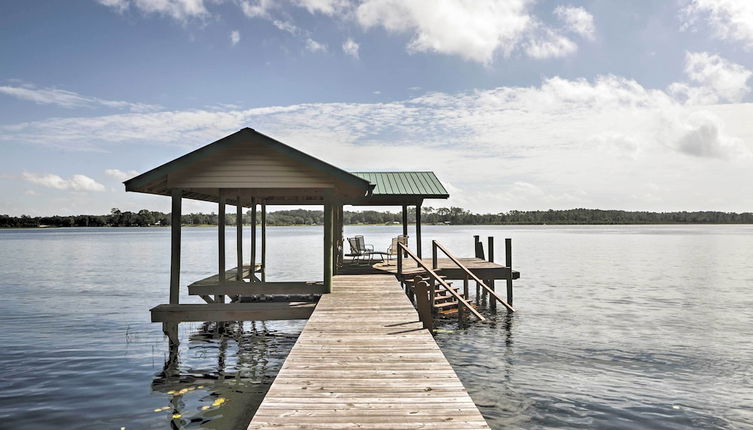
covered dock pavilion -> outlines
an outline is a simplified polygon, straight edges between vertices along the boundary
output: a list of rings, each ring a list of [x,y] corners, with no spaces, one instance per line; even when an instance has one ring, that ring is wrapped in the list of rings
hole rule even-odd
[[[332,289],[332,278],[343,265],[343,207],[347,205],[358,206],[397,206],[402,208],[402,233],[408,237],[408,207],[415,207],[415,251],[421,256],[421,206],[425,199],[447,199],[449,194],[433,172],[348,172],[282,143],[250,128],[244,128],[239,131],[124,182],[127,191],[169,196],[172,200],[171,223],[171,258],[169,303],[152,309],[153,321],[166,323],[165,330],[174,342],[178,342],[171,323],[190,321],[306,318],[314,308],[312,304],[295,302],[257,303],[225,303],[227,296],[234,298],[245,295],[293,295],[329,293]],[[322,282],[266,281],[266,211],[268,205],[320,205],[324,209]],[[185,198],[218,203],[218,251],[217,274],[190,284],[189,294],[200,296],[207,304],[180,304],[179,299],[180,286],[181,226],[182,202]],[[228,268],[225,248],[226,205],[235,206],[237,238],[236,267]],[[244,257],[244,236],[242,219],[244,208],[251,208],[250,243],[245,247],[249,253]],[[257,256],[257,222],[260,222],[260,250]]]
[[[421,206],[425,199],[447,199],[449,194],[433,172],[347,172],[246,127],[233,134],[176,159],[125,182],[126,190],[168,196],[172,198],[170,291],[169,302],[151,309],[152,322],[161,322],[170,342],[170,363],[177,362],[178,323],[186,321],[228,321],[305,319],[309,320],[247,428],[467,428],[488,429],[487,424],[426,327],[427,294],[423,294],[419,313],[401,288],[400,269],[411,279],[425,271],[441,284],[445,282],[430,268],[464,277],[467,291],[468,276],[512,281],[514,274],[509,263],[506,267],[479,258],[465,259],[466,266],[449,256],[443,262],[435,258],[439,244],[432,242],[432,260],[421,257]],[[321,205],[324,209],[322,282],[269,282],[266,278],[266,210],[268,205]],[[355,267],[343,263],[343,210],[343,206],[401,206],[403,234],[408,236],[408,208],[415,205],[416,215],[414,249],[399,246],[415,264],[401,265],[404,252],[398,252],[398,268],[384,263]],[[218,203],[217,274],[188,285],[189,294],[201,297],[206,304],[180,304],[181,210],[185,198]],[[236,268],[226,268],[225,222],[227,205],[236,206]],[[250,254],[244,258],[243,208],[251,208]],[[242,296],[272,295],[282,300],[243,303]],[[300,295],[320,295],[318,302],[299,300]],[[257,216],[260,220],[260,254],[257,260]],[[429,292],[426,281],[419,281],[419,289]]]

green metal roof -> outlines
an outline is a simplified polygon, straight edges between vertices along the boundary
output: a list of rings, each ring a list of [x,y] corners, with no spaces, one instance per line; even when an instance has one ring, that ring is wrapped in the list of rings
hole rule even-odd
[[[372,196],[414,196],[426,198],[448,198],[449,194],[433,172],[427,171],[421,171],[419,172],[351,172],[352,174],[368,181],[375,186],[372,192]]]

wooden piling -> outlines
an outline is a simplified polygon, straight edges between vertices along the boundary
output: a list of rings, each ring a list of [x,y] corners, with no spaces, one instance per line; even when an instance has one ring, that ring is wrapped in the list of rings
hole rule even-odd
[[[506,262],[505,264],[509,270],[509,275],[506,280],[507,298],[507,303],[511,306],[513,306],[513,281],[512,266],[513,262],[512,255],[512,238],[505,238],[505,246]]]
[[[219,284],[222,285],[226,283],[225,274],[226,269],[225,250],[225,217],[226,213],[225,198],[225,193],[223,189],[219,189],[218,208],[218,262]],[[216,303],[224,303],[224,295],[216,295],[214,299]]]
[[[171,193],[172,195],[171,230],[171,260],[170,283],[169,304],[179,304],[180,265],[181,251],[181,222],[182,200],[182,190],[177,189],[173,189]]]
[[[261,281],[266,283],[266,218],[266,201],[262,199],[261,208]]]
[[[406,246],[408,246],[408,209],[407,205],[403,205],[402,208],[402,223],[403,235],[406,239]],[[404,256],[407,257],[407,253],[404,254]]]
[[[324,235],[323,233],[324,251],[323,278],[324,287],[328,294],[331,292],[333,271],[332,259],[333,255],[333,204],[330,196],[325,197],[324,209]]]
[[[488,240],[488,244],[487,248],[488,260],[490,262],[494,262],[494,237],[489,235]],[[495,279],[490,279],[484,281],[491,290],[495,291]],[[497,300],[491,300],[490,306],[493,311],[496,311]]]
[[[243,273],[243,251],[242,247],[243,233],[243,215],[242,211],[243,209],[240,196],[236,196],[236,243],[237,265],[238,269],[236,272],[236,281],[242,281]]]
[[[419,276],[414,277],[413,289],[415,294],[415,301],[420,321],[421,321],[424,329],[433,329],[433,322],[432,307],[430,298],[434,293],[430,288],[429,284]]]
[[[250,261],[250,279],[251,283],[256,281],[256,249],[257,239],[256,235],[257,231],[257,206],[256,199],[255,197],[251,199],[251,238]]]
[[[416,205],[416,213],[415,217],[416,227],[416,255],[420,258],[422,258],[422,247],[421,224],[421,204]]]

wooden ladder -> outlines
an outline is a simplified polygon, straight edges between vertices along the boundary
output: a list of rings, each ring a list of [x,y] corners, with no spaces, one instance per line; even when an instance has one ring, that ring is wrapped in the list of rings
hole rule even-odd
[[[444,288],[437,285],[434,289],[434,310],[439,314],[454,314],[458,312],[459,301],[448,291]],[[449,286],[461,297],[467,301],[469,298],[458,288],[452,286],[452,281],[446,281]],[[417,274],[420,276],[423,281],[430,282],[430,276],[426,273]],[[414,279],[405,279],[408,288],[412,288],[414,283]],[[444,276],[439,276],[443,279],[447,278]]]

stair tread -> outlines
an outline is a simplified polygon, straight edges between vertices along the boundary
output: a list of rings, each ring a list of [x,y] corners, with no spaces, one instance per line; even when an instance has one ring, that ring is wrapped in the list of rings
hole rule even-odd
[[[457,306],[459,302],[457,301],[446,301],[448,302],[439,303],[435,303],[434,306],[436,308],[444,308],[448,307]]]

